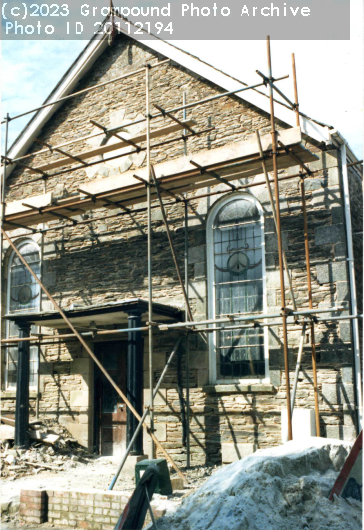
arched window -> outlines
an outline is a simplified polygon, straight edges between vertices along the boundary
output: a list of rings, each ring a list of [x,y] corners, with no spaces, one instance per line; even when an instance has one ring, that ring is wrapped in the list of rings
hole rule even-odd
[[[209,305],[209,319],[215,319],[228,316],[239,316],[263,313],[266,309],[265,292],[264,220],[263,212],[259,203],[250,195],[234,194],[215,204],[210,213],[207,224],[208,285]],[[267,371],[264,328],[248,328],[220,331],[210,334],[210,373],[212,383],[221,380],[265,379]]]
[[[40,288],[28,270],[24,266],[14,251],[9,258],[7,297],[7,314],[17,314],[25,312],[35,312],[40,310]],[[35,273],[40,277],[40,253],[38,245],[33,240],[23,240],[18,244],[17,248]],[[6,350],[6,388],[11,389],[16,388],[16,381],[18,354],[18,345],[14,346],[8,346]],[[30,387],[35,388],[37,383],[38,363],[38,346],[30,346]],[[8,321],[6,331],[7,338],[13,338],[17,337],[19,332],[18,327],[14,322]]]

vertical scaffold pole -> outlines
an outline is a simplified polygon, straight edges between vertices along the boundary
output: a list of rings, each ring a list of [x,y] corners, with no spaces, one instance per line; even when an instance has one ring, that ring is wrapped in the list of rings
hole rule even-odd
[[[2,229],[5,213],[5,197],[6,175],[6,163],[4,159],[2,176],[1,183],[1,202],[0,206],[1,210],[0,215],[0,223]],[[1,282],[0,295],[1,299],[0,306],[0,336],[2,336],[3,316],[5,313],[5,304],[1,303],[3,302],[2,295],[3,277],[1,277]],[[5,120],[5,131],[4,152],[6,158],[8,154],[8,144],[9,122],[9,114],[7,113]],[[0,271],[2,271],[3,250],[4,246],[4,239],[1,231],[0,240]],[[5,350],[7,353],[7,348]]]
[[[187,468],[190,468],[190,405],[189,368],[189,334],[187,331],[186,338],[186,347],[185,351],[186,359],[186,407],[186,446],[187,460],[186,462]],[[185,227],[185,289],[187,298],[188,300],[188,204],[186,199],[184,205]],[[186,303],[185,312],[185,320],[188,321],[188,306]]]
[[[310,271],[310,259],[309,248],[308,227],[306,206],[305,193],[305,187],[304,178],[301,176],[300,182],[302,206],[304,225],[304,240],[305,248],[306,268],[307,276],[308,294],[309,308],[313,309],[312,296],[312,289]],[[312,361],[314,389],[315,411],[316,436],[320,436],[320,427],[319,408],[318,393],[317,370],[316,348],[315,337],[314,321],[312,318],[311,321],[310,327],[311,341]]]
[[[148,175],[147,198],[147,202],[148,208],[147,212],[148,236],[148,241],[147,243],[148,251],[148,327],[149,366],[150,405],[150,424],[151,432],[154,433],[154,410],[153,405],[154,401],[153,394],[154,379],[153,374],[153,326],[152,328],[153,316],[152,289],[152,237],[151,214],[151,185],[152,179],[151,170],[150,147],[150,70],[150,66],[148,63],[146,66],[146,129],[147,151],[147,167]],[[151,451],[150,458],[155,458],[155,445],[153,440],[151,440]]]
[[[309,308],[313,309],[313,302],[310,269],[310,257],[309,246],[308,227],[306,203],[305,192],[305,184],[303,176],[301,176],[300,181],[301,198],[304,224],[304,236],[305,252],[306,266],[308,293]],[[316,436],[320,436],[320,427],[319,406],[318,393],[317,370],[315,335],[314,321],[312,318],[310,326],[312,360],[314,390],[315,412]],[[300,125],[298,91],[296,70],[295,55],[292,53],[292,64],[294,88],[295,103],[296,119],[297,125]]]
[[[287,317],[286,312],[285,288],[284,279],[284,271],[282,249],[281,224],[280,209],[279,184],[278,179],[277,152],[277,143],[274,110],[272,67],[271,61],[270,38],[268,35],[267,40],[267,50],[269,77],[269,91],[270,103],[271,125],[273,160],[275,192],[277,223],[278,252],[279,260],[281,299],[282,311],[283,342],[286,384],[286,399],[287,409],[288,431],[288,440],[292,440],[292,420],[291,415],[290,392],[289,364],[288,353]]]
[[[185,359],[186,367],[186,439],[186,467],[190,469],[190,409],[189,366],[189,334],[187,331],[186,338],[186,346],[185,350],[186,360]],[[187,299],[188,301],[188,203],[185,199],[184,205],[185,227],[185,290]],[[187,102],[187,92],[183,91],[183,106],[186,106]],[[189,307],[187,303],[185,305],[185,318],[188,322],[188,313]],[[187,156],[187,140],[184,138],[184,155]],[[187,110],[183,109],[183,119],[187,120]],[[185,128],[182,135],[186,136],[187,132]],[[187,193],[184,198],[187,199]]]

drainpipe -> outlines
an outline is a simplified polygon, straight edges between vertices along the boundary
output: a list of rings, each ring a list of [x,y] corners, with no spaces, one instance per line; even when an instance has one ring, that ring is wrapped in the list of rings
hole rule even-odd
[[[352,234],[349,187],[347,161],[346,144],[344,140],[340,137],[340,146],[342,166],[343,187],[344,201],[344,206],[346,225],[346,232],[347,238],[349,281],[350,287],[351,315],[358,316],[357,305],[357,298],[355,278],[354,258]],[[362,427],[362,408],[363,404],[362,397],[362,383],[361,378],[360,355],[359,330],[358,318],[354,318],[352,321],[353,343],[354,351],[354,359],[356,390],[358,410],[358,430],[361,431]]]

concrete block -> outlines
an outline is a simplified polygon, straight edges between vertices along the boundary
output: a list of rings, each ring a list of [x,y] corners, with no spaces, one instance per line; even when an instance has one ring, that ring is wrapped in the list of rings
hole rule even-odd
[[[71,374],[73,374],[88,375],[90,371],[90,366],[89,359],[87,358],[77,358],[72,360],[71,365]]]
[[[55,255],[57,251],[57,244],[53,242],[49,243],[45,243],[44,246],[43,250],[43,254],[45,258],[46,259],[50,257]]]
[[[189,298],[193,299],[194,298],[202,300],[202,299],[206,298],[206,281],[193,281],[189,283]]]
[[[73,407],[85,407],[89,406],[89,392],[86,390],[73,390],[75,391],[70,391],[70,406]]]
[[[355,441],[357,437],[357,433],[355,427],[353,426],[348,427],[344,426],[343,429],[343,439],[346,441],[350,441],[354,442]]]
[[[160,442],[164,442],[167,441],[167,425],[164,423],[159,423],[155,422],[154,425],[155,431],[155,435]]]
[[[83,446],[88,446],[88,425],[86,424],[81,424],[73,422],[69,422],[71,423],[65,423],[65,426],[70,433],[72,437],[73,437]]]
[[[160,388],[156,396],[153,401],[154,405],[162,406],[166,405],[167,399],[167,389],[163,388]],[[144,406],[148,406],[150,403],[150,394],[149,389],[144,389]]]
[[[346,263],[343,261],[340,262],[335,262],[319,265],[316,266],[316,270],[317,280],[319,284],[330,283],[334,282],[347,281]]]
[[[343,427],[342,425],[326,425],[325,429],[326,431],[326,436],[327,438],[342,439]]]
[[[123,468],[122,473],[123,473],[130,478],[134,478],[135,476],[135,465],[139,462],[148,458],[149,457],[145,454],[143,455],[129,455],[127,459]]]
[[[277,334],[277,327],[268,328],[268,343],[270,347],[280,347],[282,343],[280,338]]]
[[[275,289],[280,287],[280,272],[278,271],[267,271],[267,276],[266,274],[267,280],[267,289]]]
[[[339,177],[339,172],[337,167],[333,167],[328,169],[328,184],[330,187],[334,186],[338,186],[340,182]]]
[[[163,216],[161,211],[158,207],[158,209],[153,209],[151,216],[152,217],[152,221],[163,221]]]
[[[347,383],[322,383],[322,395],[325,403],[331,405],[345,404],[350,405],[354,405],[354,389],[353,384]]]
[[[269,311],[277,306],[277,299],[278,301],[277,295],[278,291],[276,290],[270,289],[268,290],[267,291],[267,306],[269,309]]]
[[[193,214],[189,213],[188,221],[188,225],[189,227],[196,226],[203,226],[205,225],[205,221],[208,209],[208,205],[207,198],[206,197],[199,200],[198,206],[194,212]],[[204,193],[204,190],[202,188],[201,193]],[[206,189],[205,187],[205,191],[206,193]]]
[[[317,190],[313,190],[312,193],[311,205],[314,206],[320,207],[324,206],[326,209],[330,209],[335,205],[341,206],[341,199],[340,192],[339,188],[331,187],[332,188],[326,187],[328,188],[321,188]]]
[[[206,259],[206,245],[201,245],[194,247],[190,247],[188,253],[188,262],[189,264],[193,264],[205,261]]]
[[[182,478],[178,477],[171,477],[170,479],[173,492],[174,491],[183,490],[184,488],[184,486]]]
[[[164,442],[168,441],[167,440],[167,425],[168,424],[164,423],[155,422],[154,425],[155,431],[155,435],[159,441]],[[147,432],[143,428],[143,442],[144,452],[149,455],[149,458],[151,458],[151,439]],[[150,423],[147,419],[147,424],[149,425]],[[182,445],[182,440],[181,443]]]
[[[319,160],[317,160],[308,164],[312,171],[319,169],[325,169],[337,166],[338,164],[338,157],[336,148],[331,150],[318,152],[316,156],[319,156]]]
[[[342,380],[344,383],[353,383],[353,367],[351,366],[346,366],[341,368],[341,372]]]
[[[328,226],[324,226],[316,228],[314,233],[315,235],[315,245],[318,246],[329,244],[332,244],[345,241],[345,232],[343,224],[336,224]]]
[[[221,447],[222,463],[226,463],[226,464],[234,462],[239,460],[255,452],[256,448],[255,444],[251,443],[244,443],[222,442]]]
[[[275,386],[280,386],[281,384],[281,371],[279,370],[270,370],[269,373],[270,383]]]
[[[349,286],[348,282],[344,281],[346,282],[337,282],[336,285],[336,294],[337,300],[338,302],[347,301],[347,303],[350,299],[350,295]]]
[[[202,315],[204,321],[207,317],[207,308],[206,299],[201,299],[203,300],[197,299],[195,305],[196,311],[196,315]]]
[[[206,277],[206,262],[199,262],[201,263],[196,263],[194,266],[194,276],[196,280],[205,279]]]
[[[292,421],[292,432],[294,440],[300,440],[305,438],[309,438],[312,436],[316,436],[315,417],[315,413],[314,409],[305,409],[295,408],[293,412]],[[288,441],[288,434],[287,411],[286,409],[282,408],[281,413],[281,427],[282,443]]]
[[[342,342],[351,342],[352,338],[351,327],[351,321],[345,322],[344,321],[339,323],[339,330],[340,338]]]
[[[305,182],[305,189],[306,191],[310,191],[314,190],[319,189],[325,186],[325,180],[321,178],[314,178],[312,179],[306,179]]]

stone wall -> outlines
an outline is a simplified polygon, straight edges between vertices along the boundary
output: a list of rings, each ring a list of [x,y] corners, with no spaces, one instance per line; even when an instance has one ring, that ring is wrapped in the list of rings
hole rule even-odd
[[[80,217],[94,219],[92,223],[59,229],[59,221],[48,222],[48,227],[55,228],[43,235],[43,277],[45,285],[64,309],[73,304],[89,305],[134,297],[147,298],[147,278],[146,213],[138,206],[134,215],[111,216],[121,211],[107,208]],[[232,456],[238,443],[241,451],[280,443],[280,411],[285,405],[284,365],[282,351],[282,329],[272,328],[268,331],[270,379],[265,384],[252,387],[241,386],[238,393],[230,386],[216,389],[209,379],[209,358],[206,345],[196,334],[190,335],[191,445],[193,463],[220,462],[222,449]],[[348,306],[349,298],[347,276],[345,231],[340,184],[338,151],[333,148],[325,151],[306,143],[320,158],[309,166],[315,173],[305,181],[311,258],[311,275],[314,307]],[[41,366],[41,415],[58,418],[82,444],[92,449],[93,367],[78,343],[67,342],[42,349]],[[316,326],[321,423],[321,435],[349,438],[355,437],[351,334],[350,323],[330,324],[319,322]],[[89,120],[94,119],[106,126],[115,126],[125,119],[134,120],[145,113],[144,77],[140,75],[70,100],[59,109],[42,131],[39,139],[54,145],[91,133],[94,129]],[[256,108],[233,97],[189,110],[188,117],[197,121],[196,129],[215,127],[209,134],[188,140],[188,155],[251,137],[258,128],[262,134],[269,132],[269,116]],[[202,193],[226,189],[221,185],[197,191],[189,209],[189,294],[194,318],[200,320],[208,318],[206,272],[206,219],[211,207],[222,195],[199,198]],[[298,178],[282,181],[280,188],[283,243],[292,272],[298,308],[308,308],[301,202]],[[180,67],[173,65],[151,70],[151,102],[170,108],[182,104],[183,91],[187,91],[187,101],[194,101],[219,93],[221,89]],[[153,209],[153,300],[182,307],[184,303],[159,209]],[[180,401],[177,390],[177,363],[176,359],[158,395],[156,414],[157,435],[176,460],[185,463],[186,451],[181,440]],[[141,67],[153,54],[140,44],[119,38],[101,57],[79,84],[78,90]],[[122,173],[127,169],[137,169],[145,164],[145,158],[135,155],[120,159],[117,163],[102,161],[98,165],[51,178],[46,182],[46,190],[52,192],[54,198],[76,193],[82,182]],[[261,184],[244,191],[256,197],[264,209],[268,312],[280,311],[280,299],[277,242],[266,185]],[[12,201],[43,193],[43,180],[20,186],[32,179],[26,171],[17,168],[8,180],[7,200]],[[168,216],[179,262],[183,264],[184,252],[183,205],[166,199]],[[313,407],[312,375],[310,349],[307,344],[297,394],[297,407]],[[174,344],[175,334],[158,334],[155,341],[154,374],[156,381]],[[183,142],[178,142],[152,152],[152,163],[183,156]],[[292,378],[298,349],[300,329],[297,325],[289,331],[289,353]],[[66,147],[69,152],[76,153],[90,147],[90,142],[85,141]],[[29,163],[35,166],[50,159],[49,153],[33,156]],[[147,353],[144,365],[144,385],[147,395],[149,383]],[[151,123],[156,129],[169,122],[159,118]],[[182,386],[185,387],[185,357],[182,361]],[[299,166],[279,174],[297,174]],[[248,182],[261,182],[264,178],[259,174]],[[51,309],[49,302],[43,298],[42,309]],[[23,233],[20,228],[12,233],[21,237]],[[291,295],[285,290],[289,306]],[[248,183],[243,179],[235,185]],[[32,152],[40,149],[34,144]]]
[[[363,314],[363,299],[362,295],[363,291],[363,187],[362,176],[358,170],[354,167],[348,169],[351,216],[355,271],[356,289],[358,294],[357,301],[359,314]],[[362,319],[359,319],[360,332],[361,350],[363,352],[362,343]]]

